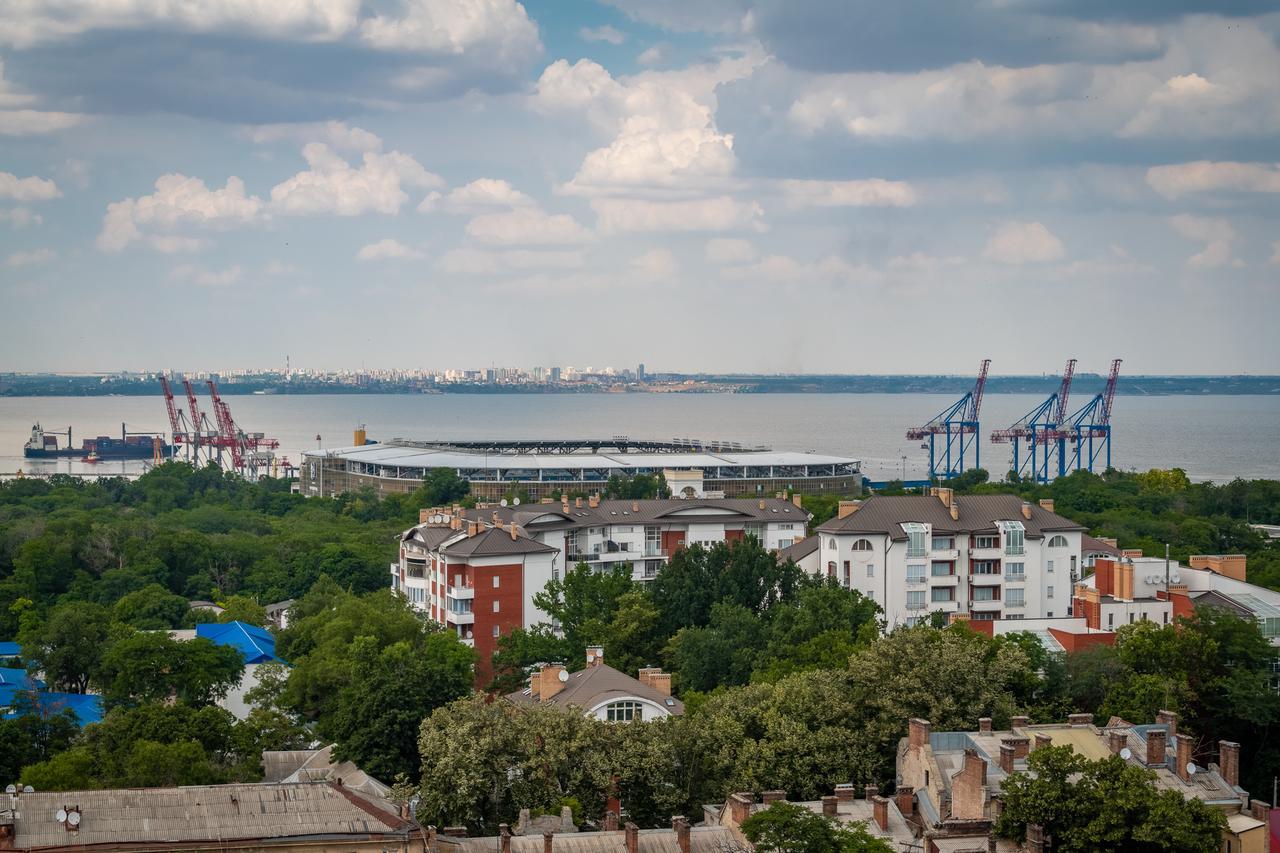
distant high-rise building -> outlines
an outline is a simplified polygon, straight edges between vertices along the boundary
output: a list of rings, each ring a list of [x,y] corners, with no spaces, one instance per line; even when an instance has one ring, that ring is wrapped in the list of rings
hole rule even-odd
[[[645,364],[642,362],[638,364],[636,375],[637,373],[637,381],[643,383],[646,378]]]
[[[562,372],[560,367],[553,367],[550,369],[551,381],[558,384],[561,380]]]

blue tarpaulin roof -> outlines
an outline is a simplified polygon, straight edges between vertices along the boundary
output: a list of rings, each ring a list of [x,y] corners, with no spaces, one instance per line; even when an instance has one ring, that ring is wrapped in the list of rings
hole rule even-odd
[[[39,713],[50,716],[60,713],[65,709],[72,710],[81,726],[102,721],[104,712],[101,697],[97,695],[36,691],[28,694],[34,699]],[[4,718],[13,718],[20,715],[14,708],[18,700],[17,693],[24,692],[22,686],[3,684],[0,688],[0,708],[5,709]]]
[[[0,667],[0,686],[15,686],[21,689],[41,689],[45,686],[43,681],[31,678],[25,669],[9,668]]]
[[[21,648],[18,643],[9,641],[0,641],[0,658],[17,657],[21,655]]]
[[[268,630],[237,621],[226,623],[204,623],[196,626],[196,637],[204,637],[219,645],[227,645],[235,647],[241,652],[246,664],[279,661],[275,654],[275,640]]]

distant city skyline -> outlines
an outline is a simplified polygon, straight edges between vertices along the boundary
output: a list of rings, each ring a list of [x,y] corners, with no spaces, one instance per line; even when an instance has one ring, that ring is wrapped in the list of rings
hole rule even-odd
[[[1134,374],[1280,374],[1280,12],[1261,2],[987,4],[971,8],[940,0],[893,5],[859,0],[527,0],[305,0],[284,4],[160,4],[138,0],[0,4],[0,370],[97,371],[283,362],[329,372],[357,365],[592,365],[701,372],[964,375],[989,356],[998,375],[1054,373],[1069,356],[1093,363],[1121,355]]]

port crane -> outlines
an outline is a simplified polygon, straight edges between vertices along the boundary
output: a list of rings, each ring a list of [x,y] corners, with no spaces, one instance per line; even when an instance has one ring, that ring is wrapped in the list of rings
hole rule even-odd
[[[993,431],[990,436],[991,443],[1008,443],[1012,445],[1012,469],[1019,477],[1031,478],[1040,483],[1047,483],[1052,477],[1051,462],[1056,455],[1058,476],[1064,475],[1066,465],[1066,438],[1062,431],[1077,359],[1069,359],[1066,365],[1059,388],[1043,402],[1008,428]],[[1029,452],[1024,458],[1019,452],[1024,442]]]
[[[1070,416],[1068,425],[1054,433],[1054,438],[1062,442],[1060,453],[1067,450],[1071,456],[1061,469],[1093,471],[1100,456],[1105,458],[1105,470],[1112,468],[1111,449],[1111,413],[1122,359],[1113,359],[1104,389],[1078,410]]]
[[[221,398],[213,381],[207,381],[217,426],[210,424],[208,416],[202,412],[190,380],[184,377],[182,381],[186,397],[189,418],[179,409],[167,376],[161,375],[160,380],[174,442],[187,444],[189,461],[199,465],[202,451],[207,461],[223,467],[225,451],[230,469],[251,480],[256,480],[261,474],[270,473],[274,476],[281,466],[272,453],[279,445],[278,440],[265,437],[262,433],[247,433],[237,425],[225,400]],[[287,475],[292,468],[287,459],[282,461]]]
[[[979,374],[972,389],[949,407],[923,426],[909,429],[906,434],[907,438],[914,441],[927,439],[929,454],[930,479],[952,479],[966,471],[966,452],[972,451],[973,467],[980,467],[979,413],[991,359],[984,359],[981,363]],[[944,441],[940,451],[938,443],[940,435]]]
[[[220,397],[215,382],[211,379],[207,381],[219,434],[217,440],[218,446],[225,447],[230,451],[232,468],[250,481],[258,480],[261,468],[263,473],[271,471],[274,458],[274,450],[279,447],[279,440],[265,437],[261,432],[247,433],[238,426],[232,416],[228,404]]]

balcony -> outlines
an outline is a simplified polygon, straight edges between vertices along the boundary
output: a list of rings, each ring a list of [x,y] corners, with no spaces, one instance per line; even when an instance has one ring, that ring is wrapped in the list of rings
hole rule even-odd
[[[931,559],[939,561],[953,561],[959,559],[959,549],[955,548],[950,549],[932,550],[930,553]]]
[[[909,574],[906,578],[906,583],[911,586],[917,586],[924,585],[929,578],[925,575],[914,576]]]
[[[936,575],[929,578],[930,584],[936,587],[957,587],[959,579],[957,575]]]
[[[1021,609],[1025,608],[1025,600],[1006,600],[1004,603],[1005,607],[1011,609]]]
[[[969,550],[969,556],[971,560],[1001,560],[1005,555],[1003,549],[997,545],[993,547],[974,547]]]
[[[1019,573],[1005,573],[1003,577],[1006,582],[1024,583],[1026,580],[1026,572],[1021,572]]]
[[[970,605],[971,611],[997,611],[1003,609],[1004,602],[998,599],[992,600],[971,600]]]
[[[457,600],[473,600],[475,593],[474,587],[466,586],[450,586],[448,589],[448,597]]]
[[[670,556],[669,552],[659,546],[646,545],[642,555],[647,558],[665,558]]]
[[[475,621],[474,611],[470,611],[460,612],[446,611],[446,623],[452,625],[473,625]]]
[[[930,601],[927,606],[930,611],[940,611],[950,613],[958,612],[959,606],[959,602],[952,600],[946,601]]]
[[[928,606],[927,602],[921,601],[917,602],[908,600],[904,607],[908,610],[924,610]]]

